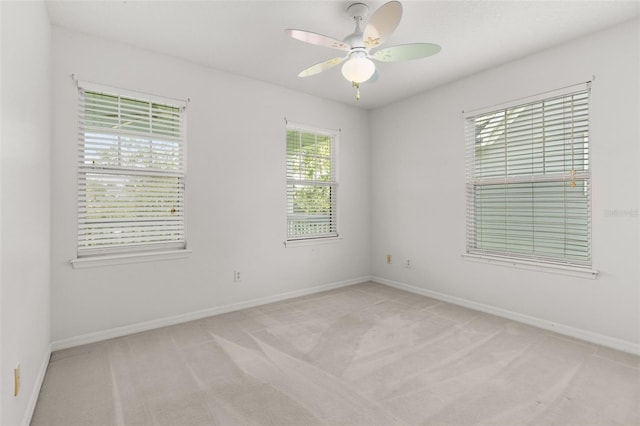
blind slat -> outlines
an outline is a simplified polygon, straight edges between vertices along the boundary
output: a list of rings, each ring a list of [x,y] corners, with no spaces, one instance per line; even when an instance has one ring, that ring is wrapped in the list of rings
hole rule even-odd
[[[185,119],[184,108],[169,102],[165,105],[157,99],[147,100],[118,95],[116,90],[96,91],[80,87],[79,91],[78,160],[78,256],[183,247],[185,243],[184,211],[185,205],[184,189],[185,159],[184,123]]]
[[[536,97],[535,101],[487,112],[473,116],[465,116],[467,208],[467,253],[508,256],[581,265],[591,265],[591,223],[589,143],[589,88],[576,92],[570,92],[547,99]]]
[[[328,132],[312,131],[288,127],[286,144],[287,208],[287,240],[293,240],[337,236],[337,199],[338,189],[336,173],[336,136]]]

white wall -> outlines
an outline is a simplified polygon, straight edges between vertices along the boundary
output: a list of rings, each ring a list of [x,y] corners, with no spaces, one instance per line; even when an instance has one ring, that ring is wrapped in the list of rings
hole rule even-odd
[[[615,341],[632,349],[640,349],[639,230],[639,116],[640,36],[637,20],[478,74],[373,112],[370,118],[372,135],[372,267],[373,275],[385,280],[519,314]],[[489,106],[590,80],[594,77],[591,106],[591,156],[593,191],[593,265],[601,274],[594,280],[471,262],[462,259],[465,248],[464,142],[462,112]],[[414,264],[412,269],[404,269],[399,261],[410,256]],[[389,253],[394,255],[395,263],[387,266],[384,256]]]
[[[88,334],[227,305],[367,277],[370,270],[369,166],[370,162],[368,116],[365,111],[291,91],[268,84],[213,70],[125,45],[91,37],[53,27],[53,159],[52,246],[52,340],[58,342]],[[76,254],[76,160],[77,156],[76,105],[77,90],[71,78],[72,72],[78,79],[169,97],[191,100],[188,110],[188,140],[187,219],[188,246],[194,253],[187,259],[73,270],[69,262]],[[333,244],[288,248],[283,247],[286,230],[285,167],[285,116],[288,120],[324,128],[341,129],[339,152],[339,230],[343,239]],[[242,271],[242,283],[233,283],[233,271],[236,267]]]
[[[45,6],[40,2],[1,2],[1,185],[0,338],[0,424],[8,426],[27,423],[33,410],[50,351],[50,73],[50,53],[51,31]],[[16,398],[13,394],[13,369],[21,363],[21,390]]]
[[[370,113],[139,49],[57,28],[53,29],[53,51],[52,250],[52,341],[60,342],[117,328],[335,283],[350,282],[369,275],[512,311],[627,342],[638,343],[638,217],[608,215],[611,210],[638,212],[638,160],[638,25],[636,21],[474,76]],[[460,256],[464,250],[464,162],[461,111],[491,105],[591,79],[594,74],[592,117],[594,267],[602,272],[597,281],[466,262]],[[74,270],[68,261],[75,257],[76,89],[70,74],[84,80],[170,97],[191,98],[188,114],[188,244],[193,253],[188,259]],[[284,118],[321,127],[342,128],[340,154],[340,243],[284,249],[285,218],[284,167]],[[231,271],[241,269],[244,282],[234,285]],[[414,268],[403,269],[398,261],[411,256]],[[396,263],[386,266],[383,255],[393,253]],[[620,116],[620,104],[627,106],[626,119]]]

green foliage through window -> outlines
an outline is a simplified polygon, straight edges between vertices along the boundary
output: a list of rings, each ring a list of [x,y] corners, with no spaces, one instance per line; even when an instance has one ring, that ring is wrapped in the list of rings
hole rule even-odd
[[[79,93],[79,147],[80,151],[78,175],[79,200],[78,207],[78,256],[166,248],[183,248],[185,244],[184,225],[184,172],[183,107],[176,106],[80,88]]]
[[[287,129],[287,199],[288,239],[303,239],[332,236],[337,236],[336,210],[337,186],[335,175],[335,137],[329,134],[318,133],[295,129]]]

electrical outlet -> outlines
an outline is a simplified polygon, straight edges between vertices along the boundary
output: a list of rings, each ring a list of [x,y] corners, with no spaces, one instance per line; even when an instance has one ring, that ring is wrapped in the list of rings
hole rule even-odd
[[[412,268],[412,260],[409,258],[407,258],[405,262],[405,268]]]
[[[241,274],[239,270],[234,270],[234,282],[240,282],[241,280]]]
[[[20,388],[20,371],[21,367],[19,362],[16,367],[15,369],[14,367],[14,396],[17,396],[19,392]]]
[[[387,254],[386,257],[386,263],[388,264],[392,264],[392,256],[391,254]]]

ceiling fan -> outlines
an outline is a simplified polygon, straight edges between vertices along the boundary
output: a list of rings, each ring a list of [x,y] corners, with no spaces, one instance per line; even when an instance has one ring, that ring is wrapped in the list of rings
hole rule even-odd
[[[357,90],[356,99],[360,99],[360,83],[377,81],[377,73],[375,64],[371,59],[382,62],[396,62],[424,58],[438,53],[441,49],[440,45],[428,43],[415,43],[399,45],[378,49],[397,27],[402,17],[402,5],[397,1],[390,1],[383,5],[374,12],[363,31],[360,26],[368,15],[368,6],[363,3],[353,3],[348,8],[348,13],[355,23],[355,30],[341,41],[327,36],[303,30],[293,29],[285,29],[286,33],[293,38],[308,43],[344,51],[346,54],[312,65],[299,73],[297,77],[308,77],[329,69],[343,62],[342,74],[352,85]]]

